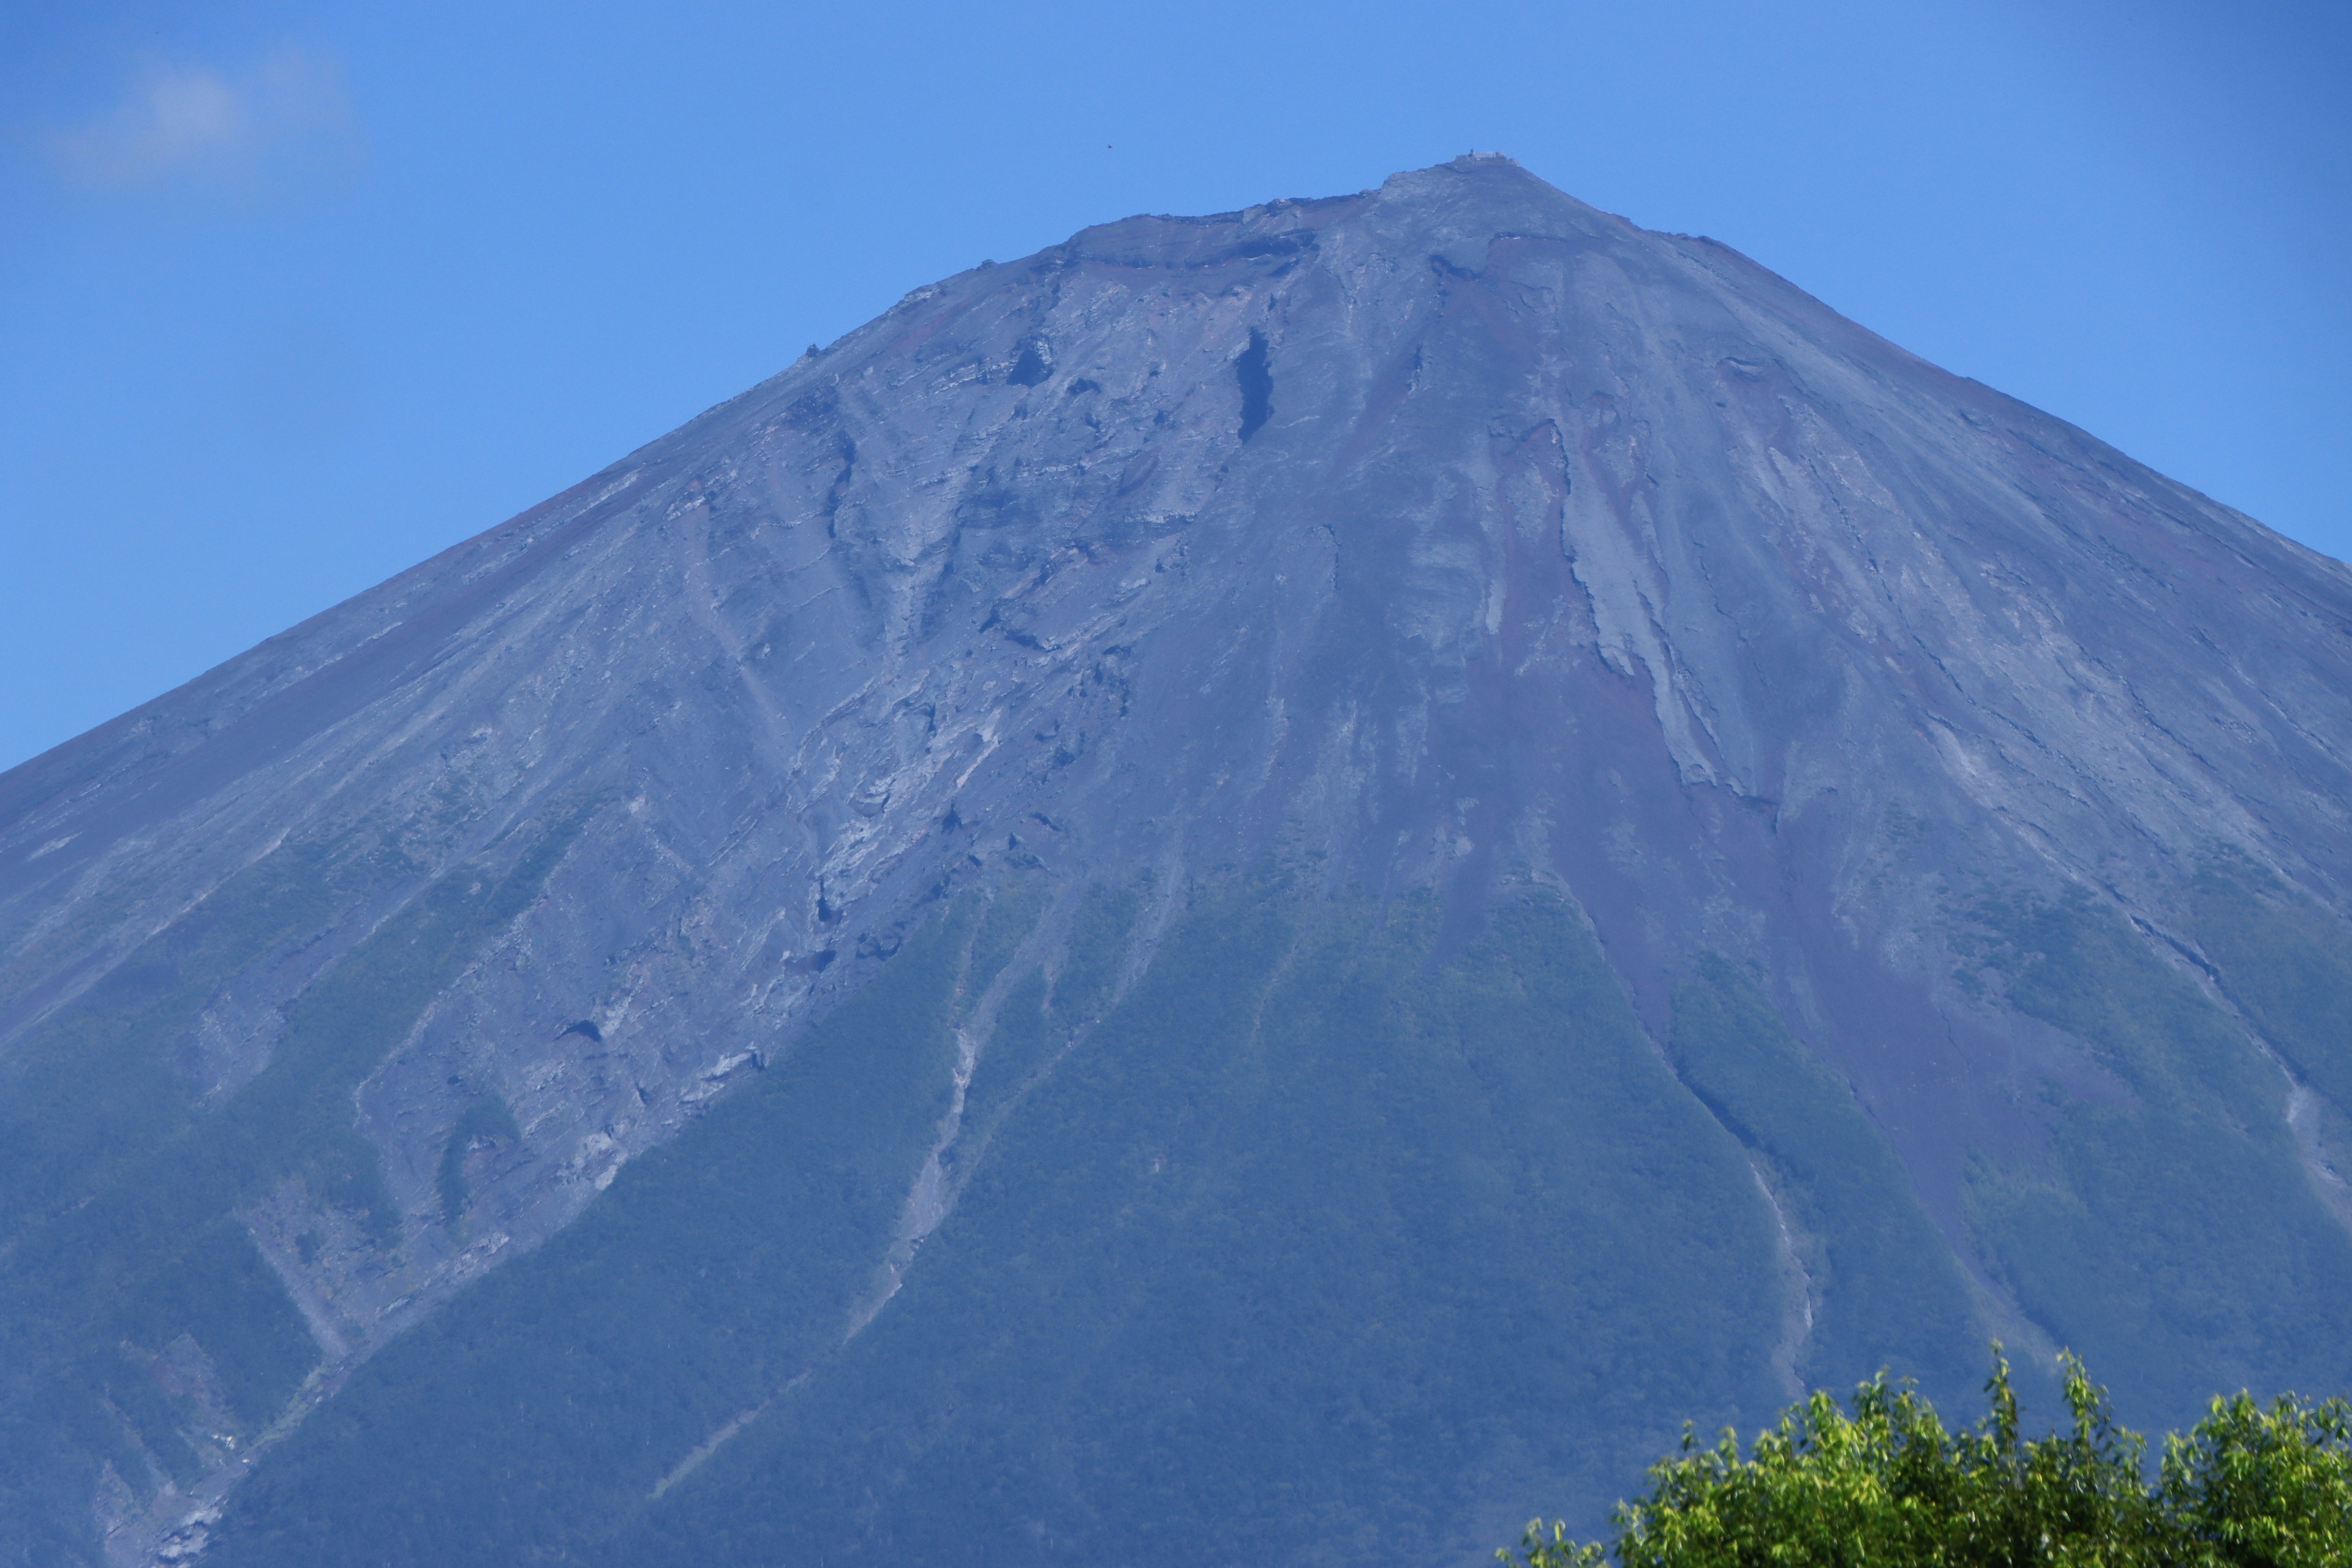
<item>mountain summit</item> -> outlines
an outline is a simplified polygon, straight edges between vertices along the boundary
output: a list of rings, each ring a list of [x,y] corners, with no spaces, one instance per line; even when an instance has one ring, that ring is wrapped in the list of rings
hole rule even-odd
[[[1644,231],[1482,155],[1343,197],[1116,223],[938,285],[574,489],[0,778],[0,1558],[40,1563],[315,1564],[1473,1561],[1539,1510],[1594,1521],[1685,1417],[1750,1426],[1795,1391],[1891,1369],[1948,1398],[1974,1385],[1996,1335],[2029,1362],[2081,1351],[2135,1420],[2179,1421],[2211,1390],[2352,1385],[2352,574],[2042,414],[1895,349],[1719,244]]]

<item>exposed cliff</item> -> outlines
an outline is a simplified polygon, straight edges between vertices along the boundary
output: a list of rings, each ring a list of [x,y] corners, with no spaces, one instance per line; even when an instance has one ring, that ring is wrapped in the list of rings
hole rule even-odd
[[[2352,574],[2030,408],[1906,355],[1717,244],[1633,228],[1494,158],[1395,176],[1378,191],[1200,219],[1134,218],[942,283],[566,493],[0,779],[0,1546],[135,1561],[205,1537],[219,1562],[308,1562],[362,1531],[388,1561],[796,1561],[963,1542],[979,1557],[1481,1555],[1529,1511],[1602,1508],[1654,1434],[1641,1400],[1749,1420],[1793,1384],[1897,1364],[1944,1390],[1973,1379],[1986,1335],[2085,1350],[2144,1419],[2219,1385],[2352,1383],[2352,1210],[2340,1177],[2352,1081]]]

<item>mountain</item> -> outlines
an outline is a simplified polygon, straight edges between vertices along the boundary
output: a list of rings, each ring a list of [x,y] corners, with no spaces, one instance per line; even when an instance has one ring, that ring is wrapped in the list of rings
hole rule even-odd
[[[1118,223],[944,281],[581,485],[0,778],[0,1559],[37,1563],[1469,1563],[1538,1510],[1594,1523],[1686,1418],[1752,1427],[1794,1391],[1891,1369],[1967,1405],[1996,1336],[2034,1367],[2074,1347],[2137,1422],[2179,1422],[2216,1388],[2352,1389],[2352,573],[2040,413],[1897,350],[1717,243],[1642,230],[1482,156],[1338,198]]]

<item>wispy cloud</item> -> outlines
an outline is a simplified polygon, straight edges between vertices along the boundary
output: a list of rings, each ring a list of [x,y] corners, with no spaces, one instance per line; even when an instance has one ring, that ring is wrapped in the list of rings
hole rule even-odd
[[[205,63],[149,60],[133,72],[119,102],[92,120],[40,132],[37,145],[58,176],[69,186],[100,192],[152,192],[241,202],[260,202],[338,190],[357,174],[365,147],[339,61],[331,55],[286,46],[241,68],[225,69]]]

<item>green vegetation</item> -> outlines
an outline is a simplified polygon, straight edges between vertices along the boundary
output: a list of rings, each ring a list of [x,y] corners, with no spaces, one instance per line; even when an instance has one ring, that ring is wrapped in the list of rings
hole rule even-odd
[[[1061,970],[1055,983],[1050,1005],[1051,1017],[1065,1031],[1088,1020],[1115,987],[1141,903],[1140,889],[1097,884],[1087,890],[1075,915]]]
[[[1048,984],[1043,969],[1032,971],[1010,986],[968,1089],[965,1114],[967,1142],[975,1144],[992,1134],[999,1117],[1070,1038],[1074,1029],[1094,1015],[1110,994],[1129,954],[1141,897],[1139,890],[1095,885],[1082,895],[1065,945],[1065,959],[1049,1004]],[[1013,909],[1027,910],[1024,932],[1034,923],[1043,900],[1024,891],[1014,893]],[[988,931],[984,927],[973,958],[977,973]]]
[[[115,1322],[130,1343],[160,1350],[184,1333],[199,1346],[219,1375],[229,1410],[241,1432],[251,1433],[267,1425],[290,1400],[319,1357],[307,1326],[241,1226],[226,1217],[212,1224],[194,1247],[152,1279],[125,1305]]]
[[[2221,973],[2225,987],[2294,1069],[2342,1112],[2352,1112],[2352,931],[2242,858],[2219,858],[2203,868],[2191,888],[2197,938]]]
[[[856,994],[677,1139],[634,1160],[582,1217],[536,1252],[489,1276],[378,1355],[255,1473],[205,1561],[221,1565],[341,1561],[362,1541],[374,1562],[445,1564],[562,1561],[625,1521],[698,1447],[816,1365],[871,1291],[915,1173],[949,1101],[955,1058],[952,1032],[978,911],[959,905],[914,935]]]
[[[1439,962],[1435,900],[1413,900],[1391,911],[1299,898],[1264,879],[1200,890],[1129,992],[1008,1111],[970,1186],[885,1315],[612,1540],[593,1561],[617,1565],[950,1557],[959,1561],[1234,1562],[1314,1555],[1317,1542],[1391,1561],[1468,1551],[1492,1496],[1532,1484],[1567,1498],[1605,1496],[1622,1483],[1622,1456],[1667,1439],[1656,1412],[1686,1400],[1730,1418],[1776,1403],[1768,1359],[1781,1311],[1769,1217],[1736,1145],[1667,1074],[1575,910],[1548,898],[1507,904],[1466,951]],[[983,1072],[1012,1030],[1034,1041],[1033,978],[1005,1005]]]
[[[1843,1385],[1888,1366],[1945,1396],[1967,1387],[1983,1335],[1974,1320],[1963,1278],[1948,1247],[1914,1195],[1907,1172],[1848,1089],[1792,1037],[1765,995],[1733,964],[1710,953],[1675,989],[1671,1049],[1682,1079],[1763,1163],[1797,1230],[1797,1244],[1818,1304],[1800,1372],[1808,1384]]]
[[[1045,1013],[1046,983],[1042,970],[1032,970],[1011,986],[1001,1005],[994,1027],[979,1059],[966,1094],[965,1124],[973,1135],[985,1137],[1014,1097],[1047,1062],[1054,1048],[1066,1037],[1049,1025]]]
[[[323,925],[334,905],[354,895],[361,874],[331,872],[313,846],[289,846],[236,874],[14,1048],[0,1076],[0,1241],[16,1239],[29,1227],[79,1201],[190,1127],[197,1114],[194,1085],[173,1059],[172,1049],[226,979],[294,934]]]
[[[1195,888],[1127,991],[1145,894],[1105,886],[1081,896],[1058,952],[1019,959],[1048,901],[1039,888],[947,904],[842,1005],[672,1142],[636,1158],[572,1227],[484,1279],[381,1353],[253,1472],[207,1553],[222,1568],[326,1561],[357,1540],[384,1564],[562,1562],[608,1568],[894,1557],[1133,1563],[1463,1555],[1502,1533],[1493,1500],[1528,1494],[1591,1531],[1633,1479],[1626,1459],[1671,1444],[1668,1411],[1755,1424],[1786,1397],[1773,1358],[1790,1321],[1760,1165],[1796,1229],[1818,1301],[1801,1366],[1817,1380],[1892,1364],[1942,1392],[1977,1337],[1963,1286],[1884,1139],[1740,969],[1700,958],[1675,991],[1669,1069],[1573,906],[1542,894],[1502,902],[1476,930],[1447,929],[1436,899],[1313,899],[1267,876]],[[2081,905],[1993,909],[1983,954],[2014,1003],[2087,1043],[2115,1086],[2107,1097],[2052,1103],[2047,1163],[1977,1173],[1969,1220],[2032,1314],[2058,1333],[2123,1363],[2170,1411],[2187,1385],[2344,1386],[2336,1233],[2305,1225],[2275,1076],[2232,1025],[2129,931]],[[888,1304],[856,1333],[951,1092],[957,1036],[981,991],[1004,987],[945,1164],[964,1184]]]
[[[1507,906],[1471,947],[1440,963],[1433,900],[1382,911],[1243,879],[1199,891],[1123,998],[1111,990],[1131,955],[1141,896],[1100,889],[1083,899],[1059,964],[1060,1005],[1039,970],[1014,971],[967,1098],[965,1158],[985,1128],[988,1152],[887,1308],[847,1342],[951,1086],[954,1028],[1030,917],[956,905],[913,938],[850,1001],[673,1142],[639,1157],[570,1229],[484,1280],[379,1355],[253,1474],[207,1553],[222,1568],[323,1561],[358,1540],[383,1563],[795,1562],[939,1550],[961,1558],[1184,1561],[1279,1553],[1334,1528],[1386,1555],[1465,1552],[1492,1531],[1491,1498],[1531,1486],[1568,1505],[1622,1489],[1623,1456],[1670,1441],[1662,1408],[1757,1420],[1780,1398],[1769,1363],[1781,1306],[1769,1215],[1736,1143],[1668,1074],[1573,909],[1542,898]]]
[[[2191,1433],[2168,1438],[2156,1483],[2148,1484],[2143,1438],[2115,1422],[2078,1362],[2066,1362],[2069,1426],[2042,1439],[2025,1436],[2006,1363],[1996,1359],[1989,1416],[1973,1427],[1948,1432],[1930,1402],[1880,1377],[1858,1387],[1849,1415],[1819,1392],[1759,1436],[1745,1458],[1728,1431],[1713,1448],[1697,1448],[1686,1428],[1681,1452],[1653,1466],[1647,1493],[1620,1508],[1611,1542],[1580,1544],[1565,1524],[1529,1524],[1518,1553],[1498,1552],[1498,1560],[1528,1568],[1598,1568],[1612,1556],[1624,1568],[2334,1568],[2352,1559],[2352,1405],[2281,1397],[2266,1409],[2244,1394],[2216,1400]]]
[[[2034,1320],[2116,1376],[2127,1414],[2158,1423],[2184,1419],[2211,1386],[2352,1387],[2352,1243],[2322,1207],[2301,1168],[2284,1118],[2284,1083],[2234,1023],[2116,917],[2078,897],[2054,904],[2017,901],[1987,906],[1985,959],[2001,975],[2011,1005],[2083,1040],[2113,1085],[2112,1091],[2051,1102],[2047,1162],[2002,1169],[1981,1163],[1970,1178],[1970,1221],[1986,1253]]]
[[[1503,904],[1466,946],[1442,955],[1438,905],[1305,899],[1264,877],[1199,889],[1123,997],[1142,896],[1098,887],[1083,897],[1057,965],[1013,971],[967,1095],[963,1152],[988,1151],[887,1310],[845,1343],[945,1101],[957,1021],[1011,962],[1043,906],[1026,892],[950,910],[793,1050],[674,1143],[638,1159],[572,1228],[486,1281],[379,1358],[254,1476],[215,1548],[232,1568],[304,1561],[363,1538],[389,1563],[705,1563],[899,1555],[1175,1563],[1346,1551],[1430,1558],[1467,1549],[1496,1495],[1535,1489],[1587,1515],[1625,1484],[1624,1458],[1670,1442],[1663,1411],[1754,1420],[1779,1402],[1771,1360],[1784,1319],[1771,1215],[1748,1166],[1762,1164],[1796,1226],[1820,1302],[1803,1365],[1817,1377],[1888,1363],[1948,1387],[1976,1336],[1962,1282],[1884,1139],[1740,970],[1705,957],[1676,987],[1669,1074],[1573,909],[1542,896]],[[2213,1120],[2215,1103],[2261,1109],[2261,1064],[2221,1019],[2124,932],[2067,908],[2015,910],[1987,951],[2014,997],[2153,1088],[2115,1106],[2058,1107],[2052,1171],[1984,1174],[1974,1215],[2037,1313],[2065,1300],[2054,1243],[2028,1226],[2035,1181],[2106,1223],[2147,1217],[2066,1163],[2081,1114]],[[2130,1266],[2170,1244],[2143,1230],[2107,1244]],[[1877,1384],[1890,1422],[1927,1407]],[[2169,1300],[2161,1280],[2128,1284],[2126,1305]]]
[[[195,1342],[241,1437],[268,1424],[317,1364],[320,1353],[296,1310],[233,1216],[289,1176],[352,1214],[383,1244],[397,1241],[399,1221],[384,1188],[374,1148],[353,1128],[352,1094],[424,1010],[534,898],[578,830],[579,816],[520,828],[503,875],[463,866],[438,879],[323,972],[293,1003],[267,1067],[217,1106],[199,1107],[170,1053],[217,988],[337,905],[376,895],[415,868],[393,858],[328,868],[309,849],[287,847],[235,878],[38,1037],[12,1083],[5,1190],[18,1199],[0,1286],[0,1551],[65,1556],[86,1543],[87,1518],[52,1515],[56,1499],[89,1496],[101,1462],[136,1487],[152,1473],[142,1449],[177,1481],[194,1479],[187,1397],[161,1391],[154,1363],[183,1335]]]
[[[484,1143],[518,1142],[521,1134],[508,1103],[498,1095],[485,1095],[472,1103],[455,1124],[445,1143],[436,1179],[445,1221],[454,1225],[461,1218],[470,1195],[464,1166],[468,1154]]]
[[[1044,889],[1025,879],[1008,887],[999,889],[987,907],[972,942],[962,993],[967,1006],[977,1002],[992,984],[1019,946],[1035,926],[1045,904]]]

